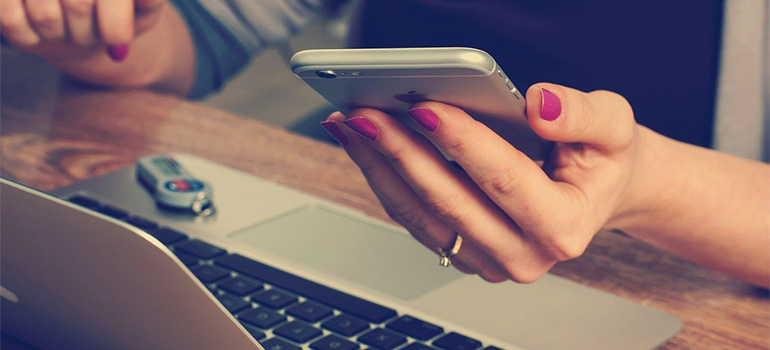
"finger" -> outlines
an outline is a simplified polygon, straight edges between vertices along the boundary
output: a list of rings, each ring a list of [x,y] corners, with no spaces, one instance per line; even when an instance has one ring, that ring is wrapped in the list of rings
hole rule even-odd
[[[374,150],[356,135],[340,127],[344,116],[338,112],[331,115],[323,125],[330,134],[342,144],[346,146],[345,150],[351,158],[360,168],[370,186],[391,218],[403,226],[421,243],[436,254],[438,247],[451,247],[454,242],[456,232],[428,211],[412,190],[395,171],[383,155]],[[507,278],[492,260],[471,243],[467,242],[462,247],[459,254],[452,259],[457,268],[466,273],[477,273],[488,281],[501,281]]]
[[[437,102],[428,102],[415,105],[410,114],[418,125],[433,125],[426,129],[425,135],[458,163],[467,173],[484,193],[517,223],[519,227],[533,239],[540,240],[544,237],[570,237],[561,232],[557,232],[561,227],[554,218],[554,213],[571,213],[576,205],[581,204],[580,192],[570,185],[554,182],[548,176],[536,163],[484,125],[478,122],[458,108]],[[552,256],[560,260],[565,260],[576,253],[564,254],[561,245],[573,245],[574,242],[559,242],[558,248],[549,243],[544,246]]]
[[[42,38],[49,41],[60,41],[66,38],[65,26],[63,12],[60,4],[58,0],[25,0],[27,12],[32,25]]]
[[[362,171],[378,199],[390,217],[403,226],[414,226],[409,231],[418,241],[430,249],[438,244],[436,240],[431,237],[424,232],[425,222],[421,217],[417,216],[418,212],[408,208],[402,211],[402,212],[410,215],[400,215],[396,209],[399,203],[392,203],[382,192],[381,187],[373,184],[379,182],[390,182],[388,181],[378,181],[372,178],[371,173],[380,175],[384,172],[376,171],[372,172],[366,171]],[[340,144],[344,147],[350,145],[350,139],[340,127],[339,122],[345,119],[339,111],[331,114],[327,120],[321,123],[325,130]],[[455,267],[459,270],[465,273],[475,273],[475,271],[461,261],[456,261]],[[356,157],[358,161],[368,156],[357,152],[352,151],[348,153]],[[383,169],[386,176],[389,169]],[[404,202],[399,207],[405,208]],[[361,166],[362,170],[370,168]],[[375,158],[379,155],[368,155],[369,157],[374,156]],[[435,234],[438,230],[431,231]],[[408,204],[413,205],[416,201]]]
[[[97,42],[97,38],[96,29],[94,21],[94,8],[96,4],[96,0],[62,0],[62,4],[71,40],[77,45],[86,46],[94,46]]]
[[[606,151],[612,151],[627,147],[632,139],[631,135],[634,131],[634,119],[633,112],[628,102],[620,95],[607,91],[598,91],[586,93],[573,89],[553,84],[540,83],[530,87],[527,93],[527,105],[528,121],[535,132],[545,139],[563,143],[585,143]]]
[[[539,278],[552,265],[552,261],[540,255],[534,247],[523,238],[515,223],[480,191],[466,176],[451,165],[445,159],[426,139],[396,120],[381,112],[370,109],[360,109],[351,113],[361,117],[346,120],[345,125],[360,134],[391,163],[400,176],[408,183],[420,200],[426,204],[430,210],[466,239],[476,244],[494,260],[512,280],[522,282],[530,282]]]
[[[118,46],[127,45],[132,41],[134,32],[134,0],[97,0],[97,4],[96,13],[98,21],[98,31],[105,44],[112,46]]]
[[[41,39],[32,27],[28,19],[25,7],[22,0],[2,0],[0,3],[0,29],[2,29],[2,36],[14,45],[21,47],[29,47],[34,46],[40,43]]]

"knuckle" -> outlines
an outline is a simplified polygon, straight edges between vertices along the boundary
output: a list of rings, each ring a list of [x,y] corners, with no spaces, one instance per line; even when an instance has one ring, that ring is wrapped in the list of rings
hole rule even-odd
[[[441,195],[443,196],[430,197],[423,200],[442,218],[450,223],[458,224],[463,222],[465,218],[465,214],[461,208],[460,201],[457,195]]]
[[[448,154],[454,158],[458,158],[457,155],[465,154],[466,147],[466,140],[462,137],[449,137],[441,141],[441,148],[444,152]]]
[[[423,212],[412,206],[402,205],[398,206],[387,206],[386,211],[391,218],[414,233],[423,233],[428,231],[429,222]]]
[[[507,264],[504,266],[507,277],[517,283],[526,284],[535,282],[541,278],[546,272],[536,270],[536,269],[528,267],[523,267],[518,264]]]
[[[407,147],[399,146],[392,146],[382,151],[386,157],[391,163],[396,164],[402,165],[406,163],[406,161],[409,157],[410,151]]]
[[[574,259],[580,257],[585,251],[588,245],[577,241],[570,236],[563,234],[556,235],[548,235],[544,241],[543,246],[549,256],[558,261],[564,261]]]
[[[519,182],[520,173],[509,167],[504,167],[486,178],[479,181],[479,185],[485,193],[494,193],[506,197],[516,194]]]
[[[52,5],[48,5],[46,6],[37,6],[34,10],[29,12],[30,18],[34,21],[36,25],[46,27],[54,26],[63,20],[62,15],[58,8]]]
[[[64,0],[63,3],[64,10],[69,14],[74,16],[81,17],[91,16],[95,4],[95,0]]]
[[[404,226],[400,221],[400,217],[391,205],[385,201],[381,198],[380,197],[380,202],[383,208],[388,216],[389,217],[396,222]]]
[[[369,159],[360,159],[356,161],[356,165],[358,166],[362,173],[367,179],[371,179],[377,176],[378,173],[382,171],[381,165],[376,162]]]

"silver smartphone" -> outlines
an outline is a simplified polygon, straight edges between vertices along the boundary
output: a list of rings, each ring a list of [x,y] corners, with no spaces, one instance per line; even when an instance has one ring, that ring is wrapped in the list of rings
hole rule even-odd
[[[337,49],[306,50],[296,53],[290,61],[293,73],[344,114],[355,108],[368,107],[381,110],[406,121],[405,113],[412,104],[423,101],[438,101],[459,107],[489,127],[533,159],[540,160],[545,156],[549,145],[532,132],[526,121],[524,97],[489,54],[479,49],[456,47],[440,48]]]

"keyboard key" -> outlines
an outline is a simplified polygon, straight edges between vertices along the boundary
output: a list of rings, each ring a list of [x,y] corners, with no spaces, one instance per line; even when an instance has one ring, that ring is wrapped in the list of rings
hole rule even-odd
[[[402,348],[401,350],[437,350],[433,348],[421,343],[412,343]]]
[[[254,339],[259,341],[267,336],[262,332],[256,328],[248,324],[241,322],[242,326],[249,332]]]
[[[372,322],[380,323],[396,316],[395,310],[373,303],[288,273],[239,255],[235,254],[219,258],[216,263],[240,273],[263,281],[295,293],[300,294],[324,304]]]
[[[139,216],[133,216],[125,221],[138,228],[146,231],[151,230],[158,229],[159,225],[153,221],[144,218]]]
[[[355,317],[344,314],[341,314],[324,322],[321,326],[324,328],[348,337],[352,336],[369,329],[369,323],[366,322]]]
[[[238,297],[225,293],[216,296],[217,298],[228,311],[233,314],[237,313],[245,309],[251,305],[251,304]]]
[[[192,255],[182,252],[178,251],[174,251],[174,253],[177,257],[184,265],[188,267],[192,267],[197,265],[200,263],[200,259]]]
[[[294,306],[286,310],[287,314],[301,319],[309,322],[314,323],[319,321],[333,314],[332,309],[312,302],[307,301],[300,304]]]
[[[77,195],[70,198],[69,197],[69,201],[89,209],[95,209],[99,206],[99,202],[89,197],[88,197],[81,195]]]
[[[182,251],[193,255],[198,257],[202,259],[210,259],[225,253],[225,250],[220,248],[196,239],[194,239],[177,246],[175,248]]]
[[[242,313],[238,315],[238,319],[254,326],[258,327],[262,329],[268,329],[276,325],[285,321],[286,319],[284,316],[277,313],[268,309],[260,307],[256,309],[247,311]]]
[[[121,220],[129,216],[128,212],[127,212],[123,210],[112,206],[106,205],[105,205],[97,209],[99,212],[108,216],[112,217],[116,219]]]
[[[289,305],[299,300],[294,296],[290,295],[274,289],[269,289],[271,290],[262,291],[255,294],[251,296],[251,300],[258,303],[263,306],[265,306],[276,309],[279,309]]]
[[[355,350],[359,348],[357,344],[342,338],[335,335],[328,335],[320,339],[310,345],[310,348],[316,350]]]
[[[381,350],[390,350],[406,342],[406,337],[385,329],[380,328],[376,328],[359,337],[358,341],[366,344]]]
[[[274,330],[273,333],[298,343],[305,343],[322,335],[322,331],[304,322],[295,320]]]
[[[223,269],[219,267],[207,265],[201,266],[190,270],[201,282],[206,283],[212,283],[224,278],[230,276],[230,271]]]
[[[391,322],[387,326],[387,328],[401,333],[416,339],[424,341],[428,340],[444,332],[443,328],[410,316],[405,315]]]
[[[175,242],[180,241],[187,238],[188,236],[184,234],[170,228],[163,227],[158,229],[148,231],[148,233],[154,237],[164,245],[168,245]]]
[[[245,296],[263,288],[264,287],[262,283],[258,282],[240,276],[238,277],[234,277],[218,284],[218,288],[235,295],[240,296]]]
[[[298,346],[276,338],[272,338],[260,343],[265,350],[301,350],[302,348]]]
[[[464,336],[454,332],[452,332],[433,342],[433,345],[442,349],[447,350],[473,350],[481,348],[482,344],[480,341]]]

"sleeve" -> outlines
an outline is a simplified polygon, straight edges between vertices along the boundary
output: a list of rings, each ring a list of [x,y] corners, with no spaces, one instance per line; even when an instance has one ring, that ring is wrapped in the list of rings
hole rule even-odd
[[[221,88],[225,82],[246,66],[252,57],[268,46],[285,41],[307,24],[315,12],[323,10],[324,0],[171,0],[184,19],[194,43],[196,59],[196,76],[189,97],[197,100]]]

